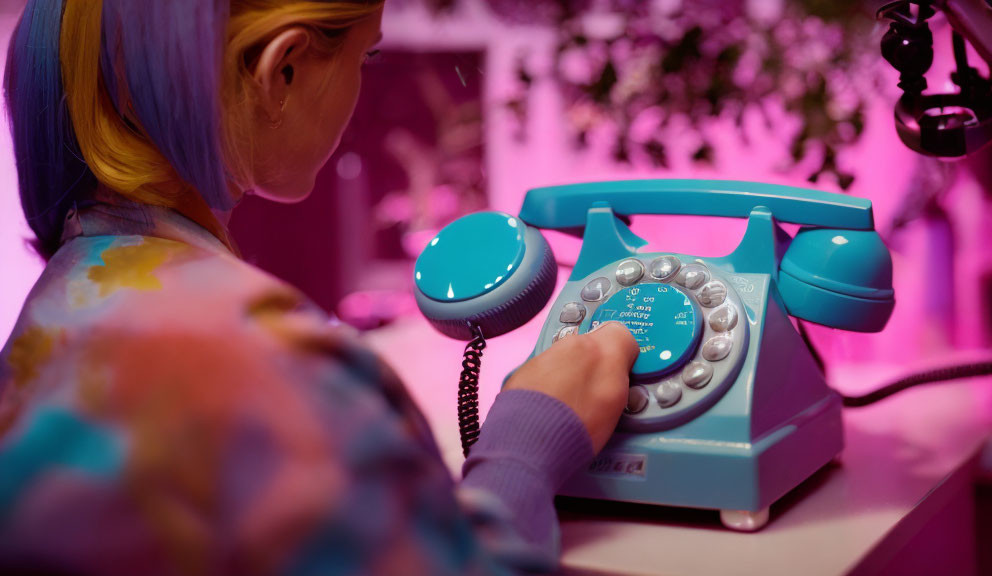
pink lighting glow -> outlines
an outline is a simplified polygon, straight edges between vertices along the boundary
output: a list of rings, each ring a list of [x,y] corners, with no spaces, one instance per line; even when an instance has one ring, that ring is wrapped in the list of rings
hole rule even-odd
[[[0,256],[0,340],[5,341],[15,323],[22,303],[43,268],[43,263],[25,243],[31,236],[31,232],[23,217],[17,193],[17,178],[6,112],[0,115]],[[11,7],[0,8],[0,45],[5,50],[18,13]],[[0,77],[5,67],[6,57],[0,59]]]
[[[872,200],[876,229],[892,254],[896,307],[881,333],[852,333],[803,322],[827,384],[842,396],[860,396],[916,372],[990,359],[992,346],[992,145],[961,161],[944,163],[916,154],[900,141],[893,116],[900,74],[884,63],[879,44],[884,29],[869,14],[820,18],[809,6],[842,4],[788,0],[568,0],[386,0],[379,64],[370,59],[362,74],[363,94],[337,151],[317,177],[312,196],[298,204],[275,204],[248,193],[230,221],[230,233],[247,263],[294,286],[330,315],[329,324],[346,324],[395,371],[426,418],[447,467],[458,478],[463,463],[457,403],[471,383],[472,356],[462,365],[466,343],[442,335],[420,314],[413,292],[414,259],[428,244],[452,245],[438,230],[459,216],[485,208],[518,215],[527,189],[590,181],[670,178],[755,181],[847,193]],[[680,376],[698,394],[729,390],[713,411],[696,395],[675,428],[607,447],[603,478],[670,490],[655,470],[687,471],[676,457],[631,469],[626,448],[695,458],[687,485],[720,488],[707,454],[760,464],[745,484],[765,484],[767,475],[791,476],[806,449],[833,446],[842,425],[845,446],[825,454],[814,476],[772,505],[772,523],[759,535],[715,528],[718,514],[701,523],[669,505],[643,515],[607,508],[589,515],[560,501],[562,566],[584,573],[615,573],[650,550],[650,567],[628,572],[726,573],[745,569],[795,574],[800,559],[819,573],[877,573],[861,558],[890,556],[902,563],[885,573],[973,573],[974,544],[992,532],[992,378],[974,378],[918,387],[862,409],[826,399],[812,361],[775,306],[764,331],[755,331],[753,284],[734,290],[728,275],[739,270],[723,270],[704,291],[709,333],[691,342],[703,357],[723,338],[724,354],[701,366],[711,373],[702,383]],[[33,236],[21,209],[8,118],[0,113],[0,348],[5,343],[44,264],[27,243]],[[545,231],[559,266],[555,294],[543,311],[515,331],[489,339],[478,376],[478,414],[484,423],[506,377],[527,360],[579,255],[581,240],[560,232]],[[747,220],[710,217],[632,216],[631,230],[649,242],[643,250],[707,258],[730,254],[746,232]],[[931,90],[945,90],[955,66],[949,23],[933,18],[934,63],[927,75]],[[653,395],[664,420],[672,417],[662,395],[688,360],[631,390],[633,402]],[[0,45],[4,52],[25,0],[0,0]],[[943,572],[915,568],[914,545],[943,553]],[[492,237],[484,237],[458,263],[492,258]],[[984,474],[985,503],[973,501],[975,468]],[[833,243],[859,248],[858,236],[830,231]],[[587,292],[583,312],[588,322],[604,316]],[[506,282],[501,263],[478,284]],[[793,402],[813,382],[819,394],[801,406]],[[642,347],[671,361],[675,346]],[[453,301],[458,285],[445,279],[436,285]],[[859,10],[885,1],[847,3]],[[970,64],[989,74],[974,53]],[[719,311],[735,318],[720,327]],[[576,11],[550,18],[546,10]],[[521,11],[516,22],[500,12]],[[416,273],[433,280],[430,267]]]
[[[670,170],[615,164],[606,153],[612,139],[608,130],[592,129],[587,151],[576,151],[562,115],[562,100],[550,83],[536,83],[531,94],[526,140],[519,139],[512,112],[503,104],[516,87],[515,66],[519,53],[533,54],[539,68],[554,44],[550,30],[539,26],[511,26],[494,18],[481,3],[467,1],[465,9],[440,21],[415,3],[388,3],[384,25],[386,51],[484,51],[484,67],[471,72],[482,85],[485,118],[485,170],[491,207],[509,212],[518,211],[524,191],[533,186],[604,179],[656,177],[742,179],[807,186],[808,165],[785,170],[789,139],[781,132],[789,126],[768,130],[756,115],[745,117],[752,140],[744,145],[730,121],[715,121],[707,130],[717,150],[715,166],[703,169],[687,160],[687,153],[695,143],[677,131],[665,144],[672,152]],[[897,75],[886,67],[881,90],[866,112],[866,131],[860,142],[840,159],[858,175],[850,193],[873,200],[877,226],[893,251],[897,305],[893,318],[882,334],[860,335],[813,327],[813,336],[829,360],[903,363],[923,358],[940,358],[957,349],[981,349],[992,341],[982,298],[981,280],[992,267],[992,258],[984,248],[992,241],[992,230],[985,223],[990,212],[986,186],[969,169],[958,169],[953,187],[942,202],[955,226],[952,252],[940,253],[927,220],[914,221],[897,235],[888,234],[896,211],[913,182],[919,157],[899,142],[891,119]],[[19,208],[7,126],[5,117],[0,122],[0,249],[3,281],[0,285],[0,337],[8,335],[24,297],[43,266],[23,242],[30,234]],[[727,253],[744,232],[744,221],[667,217],[636,218],[633,230],[649,239],[653,248],[706,256]],[[947,78],[951,63],[947,26],[935,28],[936,63],[929,74],[937,79]],[[548,235],[562,265],[574,260],[579,242],[553,233]],[[331,168],[348,173],[370,169],[367,158],[343,154],[333,160]],[[0,11],[0,45],[5,45],[16,16],[8,7]],[[382,210],[399,218],[409,210],[409,200],[396,196]],[[826,177],[815,186],[837,192],[834,180]],[[422,237],[411,233],[407,244]]]

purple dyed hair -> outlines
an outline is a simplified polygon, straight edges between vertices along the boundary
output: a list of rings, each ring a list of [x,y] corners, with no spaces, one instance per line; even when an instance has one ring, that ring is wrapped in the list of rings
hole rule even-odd
[[[219,91],[220,69],[229,4],[228,0],[103,0],[103,38],[100,61],[101,75],[117,110],[140,126],[141,133],[164,156],[182,180],[196,190],[212,209],[229,209],[233,204],[226,182],[220,142],[221,109]],[[27,221],[38,238],[36,247],[46,259],[58,248],[66,212],[77,202],[87,199],[98,181],[83,159],[66,103],[60,59],[60,40],[65,0],[29,0],[10,42],[4,86],[18,172],[20,196]],[[138,62],[142,65],[123,66],[127,62]]]

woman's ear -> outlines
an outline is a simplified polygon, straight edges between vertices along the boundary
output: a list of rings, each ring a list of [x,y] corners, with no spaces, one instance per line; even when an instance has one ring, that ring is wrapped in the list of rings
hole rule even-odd
[[[262,111],[274,125],[279,123],[293,84],[298,62],[310,46],[310,34],[304,27],[292,27],[281,32],[264,46],[252,74],[257,96],[257,101]]]

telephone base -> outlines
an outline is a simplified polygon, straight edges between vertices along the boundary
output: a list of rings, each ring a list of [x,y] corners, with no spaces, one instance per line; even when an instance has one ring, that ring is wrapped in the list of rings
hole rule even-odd
[[[679,429],[652,434],[616,435],[589,468],[573,476],[558,493],[563,496],[660,505],[752,513],[752,520],[759,520],[760,513],[834,459],[843,447],[840,397],[831,391],[818,402],[753,442],[729,442],[679,436]],[[763,523],[753,522],[754,530],[760,529]]]

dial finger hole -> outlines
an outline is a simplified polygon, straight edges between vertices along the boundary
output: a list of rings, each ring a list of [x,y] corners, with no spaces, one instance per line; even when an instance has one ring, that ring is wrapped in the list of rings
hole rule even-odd
[[[733,346],[733,341],[727,334],[711,337],[703,346],[702,353],[703,358],[708,361],[713,362],[722,360],[728,356]]]
[[[705,267],[698,264],[690,264],[683,267],[678,274],[677,278],[677,282],[681,285],[691,290],[695,290],[699,288],[709,280],[709,274]]]
[[[738,319],[738,313],[734,306],[727,304],[727,305],[717,309],[709,316],[709,325],[714,331],[721,332],[727,332],[731,330],[736,326]]]
[[[722,282],[716,281],[712,281],[703,286],[698,296],[699,303],[706,307],[711,308],[721,305],[726,300],[727,294],[727,288]]]
[[[683,370],[681,376],[683,382],[692,389],[700,389],[706,386],[712,378],[714,371],[711,365],[703,362],[695,361],[687,365]]]
[[[655,394],[658,404],[663,408],[667,408],[673,406],[679,402],[682,396],[682,388],[677,382],[670,380],[665,380],[656,387]]]
[[[681,266],[679,259],[673,256],[663,256],[653,260],[649,265],[650,271],[650,276],[656,280],[665,281],[669,281],[678,273]]]

